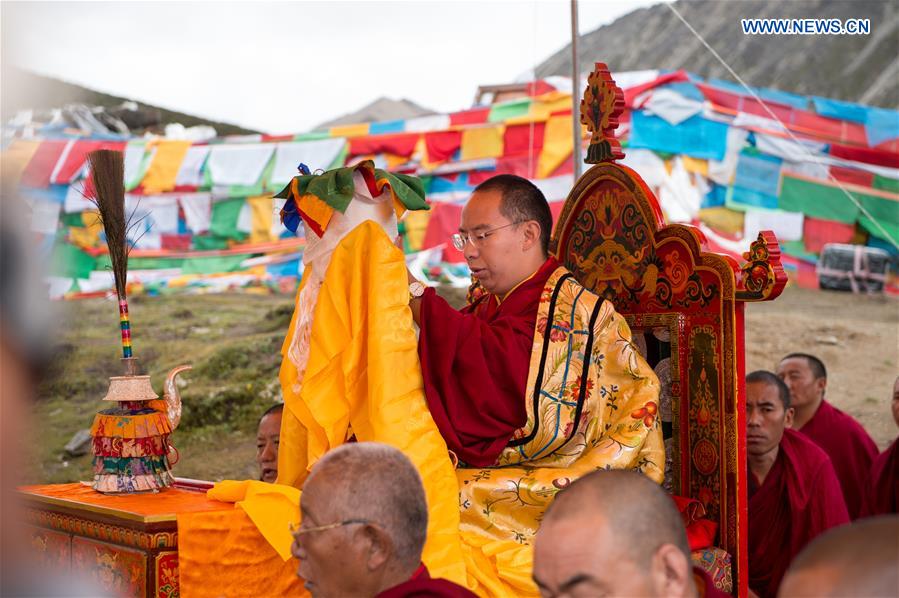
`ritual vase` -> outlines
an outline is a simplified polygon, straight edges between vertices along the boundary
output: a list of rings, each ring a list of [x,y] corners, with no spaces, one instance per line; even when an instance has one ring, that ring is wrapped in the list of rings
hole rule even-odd
[[[188,365],[177,366],[167,374],[162,401],[152,388],[149,375],[137,375],[136,357],[122,358],[126,375],[110,377],[109,390],[103,400],[116,403],[114,407],[102,410],[97,414],[91,429],[94,477],[92,486],[96,491],[112,494],[146,492],[154,492],[174,484],[171,467],[177,460],[177,452],[170,443],[170,435],[179,424],[181,412],[181,399],[175,381],[177,374],[192,367]]]

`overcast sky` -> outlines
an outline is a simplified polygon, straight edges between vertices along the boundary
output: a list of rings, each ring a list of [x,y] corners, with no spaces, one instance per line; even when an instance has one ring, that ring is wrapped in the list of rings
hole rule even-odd
[[[405,98],[442,113],[470,107],[478,84],[510,83],[570,41],[570,0],[496,0],[328,2],[15,2],[2,0],[2,49],[5,60],[27,69],[106,92],[270,133],[304,132],[319,123],[357,109],[378,97]],[[637,8],[654,4],[659,0],[605,1],[579,0],[580,32],[585,33]]]

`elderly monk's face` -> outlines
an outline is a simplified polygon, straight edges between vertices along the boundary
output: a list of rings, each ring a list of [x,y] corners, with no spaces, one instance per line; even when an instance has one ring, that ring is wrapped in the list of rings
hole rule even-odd
[[[359,539],[359,523],[296,535],[290,551],[299,562],[297,573],[305,582],[305,587],[314,598],[359,596],[365,594],[367,569],[365,554],[365,544]],[[352,519],[352,514],[345,512],[341,501],[335,500],[333,494],[334,487],[329,478],[333,473],[312,471],[303,488],[300,504],[301,510],[300,530],[323,526]]]
[[[761,381],[746,384],[747,446],[748,455],[759,456],[769,453],[779,445],[784,433],[784,429],[792,423],[792,409],[785,410],[784,405],[779,396],[778,387]]]
[[[899,426],[899,377],[897,377],[894,383],[893,389],[891,409],[894,420],[897,426]]]
[[[459,232],[473,239],[465,245],[463,253],[473,275],[487,291],[501,297],[533,272],[523,270],[528,268],[524,255],[525,246],[528,242],[519,224],[512,224],[510,220],[500,213],[502,194],[498,191],[475,192],[463,210]]]
[[[541,527],[535,540],[533,577],[543,598],[597,598],[616,596],[640,597],[657,595],[650,580],[650,572],[634,563],[623,548],[626,539],[616,538],[601,516],[578,517],[546,522]]]
[[[279,439],[282,416],[282,411],[276,411],[263,417],[259,424],[257,435],[257,452],[256,459],[260,472],[260,479],[265,482],[274,483],[277,477],[277,466]]]
[[[823,396],[826,385],[826,378],[820,378],[816,379],[808,361],[800,357],[784,359],[779,365],[776,373],[784,382],[790,391],[792,406],[799,409],[814,404]]]

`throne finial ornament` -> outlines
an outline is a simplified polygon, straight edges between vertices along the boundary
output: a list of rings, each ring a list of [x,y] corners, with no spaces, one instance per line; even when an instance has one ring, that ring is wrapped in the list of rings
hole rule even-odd
[[[736,293],[736,299],[743,301],[761,301],[773,299],[780,295],[786,283],[787,278],[780,261],[780,248],[773,231],[760,231],[756,240],[751,243],[750,250],[744,253],[743,257],[746,262],[740,268],[740,273]]]
[[[586,126],[591,135],[585,163],[596,164],[606,161],[610,162],[625,157],[619,142],[613,134],[619,123],[618,119],[625,107],[624,94],[612,78],[607,65],[597,61],[593,72],[588,76],[586,88],[580,106],[580,122]]]

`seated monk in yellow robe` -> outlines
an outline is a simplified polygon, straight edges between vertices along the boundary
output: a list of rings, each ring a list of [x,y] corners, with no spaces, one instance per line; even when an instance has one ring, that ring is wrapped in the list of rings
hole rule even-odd
[[[452,242],[464,255],[482,293],[460,312],[410,275],[410,305],[420,329],[419,352],[428,408],[447,445],[463,464],[458,470],[462,531],[480,533],[488,538],[530,544],[545,510],[557,492],[579,477],[596,469],[636,469],[660,483],[664,475],[664,452],[658,412],[659,382],[632,342],[629,327],[611,304],[582,287],[565,267],[548,254],[551,219],[549,206],[540,190],[528,180],[512,175],[500,175],[480,184],[463,210],[461,225]]]

